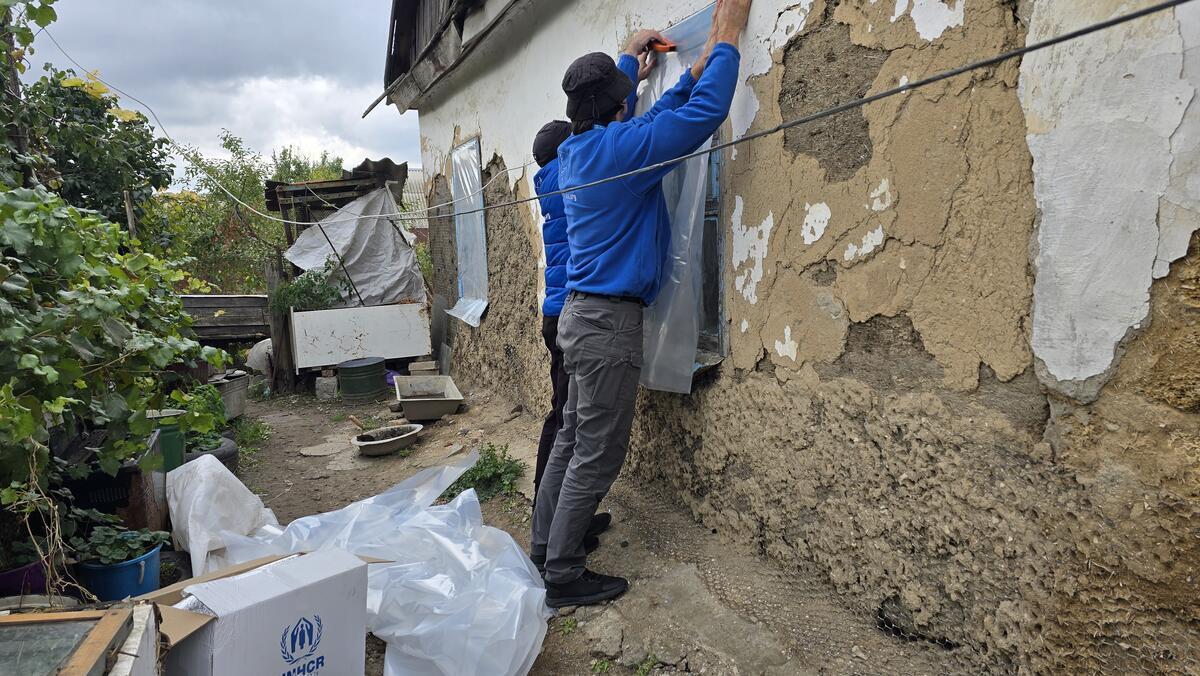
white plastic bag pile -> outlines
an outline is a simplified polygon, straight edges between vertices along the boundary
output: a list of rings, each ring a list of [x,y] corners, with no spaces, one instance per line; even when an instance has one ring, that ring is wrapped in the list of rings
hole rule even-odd
[[[231,532],[243,535],[279,533],[278,522],[272,511],[214,456],[205,454],[167,473],[166,496],[173,526],[172,537],[175,548],[189,551],[193,575],[198,576],[226,567],[230,562],[224,556],[223,532]]]
[[[368,629],[388,644],[385,675],[526,674],[531,668],[542,646],[550,613],[545,605],[545,591],[541,578],[517,543],[506,532],[483,525],[477,495],[470,489],[446,505],[432,506],[433,501],[478,459],[475,453],[454,465],[427,469],[383,493],[332,512],[297,519],[280,532],[260,529],[251,537],[242,532],[221,532],[225,558],[232,564],[270,555],[337,548],[390,562],[370,565],[368,576]]]

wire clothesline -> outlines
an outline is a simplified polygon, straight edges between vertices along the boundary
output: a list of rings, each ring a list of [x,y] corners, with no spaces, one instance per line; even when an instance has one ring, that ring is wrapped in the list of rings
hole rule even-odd
[[[952,77],[988,67],[1182,5],[1193,0],[1165,0],[1158,3],[1056,36],[889,89],[781,123],[775,126],[675,158],[583,184],[539,195],[511,200],[464,211],[455,211],[455,217],[515,206],[554,196],[591,188],[671,166],[790,129],[936,83]],[[211,175],[203,164],[189,157],[187,149],[175,142],[152,107],[103,79],[93,76],[97,80],[145,108],[159,126],[163,134],[184,158],[209,175],[218,188],[234,201],[258,216],[273,221],[298,225],[318,225],[318,222],[300,222],[283,219],[262,212],[241,200]],[[482,193],[486,186],[479,191],[423,210],[426,215],[417,215],[412,211],[377,215],[403,221],[426,220],[428,213]],[[42,29],[67,59],[86,72],[91,72],[67,52],[48,30]],[[504,170],[491,180],[516,170],[528,168],[532,161],[518,167]],[[324,224],[355,221],[355,216],[343,219],[325,220]]]

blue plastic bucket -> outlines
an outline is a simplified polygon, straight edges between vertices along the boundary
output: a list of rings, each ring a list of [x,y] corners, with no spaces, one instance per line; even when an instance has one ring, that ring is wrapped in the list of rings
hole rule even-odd
[[[82,585],[102,601],[115,601],[156,591],[159,587],[160,554],[161,544],[152,550],[134,559],[122,563],[107,565],[92,563],[79,563],[76,567],[76,572]]]

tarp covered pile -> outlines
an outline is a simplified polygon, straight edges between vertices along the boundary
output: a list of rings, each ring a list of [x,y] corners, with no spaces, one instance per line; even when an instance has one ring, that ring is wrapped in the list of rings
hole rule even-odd
[[[390,190],[384,187],[362,196],[321,221],[321,227],[313,226],[303,231],[285,254],[289,261],[304,270],[320,269],[336,251],[345,267],[344,273],[339,269],[338,276],[348,274],[366,306],[382,305],[400,302],[426,303],[426,291],[413,246],[415,240],[397,213],[401,212]],[[352,290],[344,300],[344,306],[358,306],[358,297]]]

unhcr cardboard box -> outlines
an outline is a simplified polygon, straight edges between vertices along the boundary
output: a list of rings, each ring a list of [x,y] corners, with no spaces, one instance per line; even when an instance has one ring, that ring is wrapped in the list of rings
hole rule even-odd
[[[262,559],[178,584],[142,598],[156,602],[163,617],[162,632],[169,647],[165,660],[166,676],[232,676],[236,675],[331,676],[363,673],[365,660],[367,561],[341,550],[324,550],[309,554]]]

